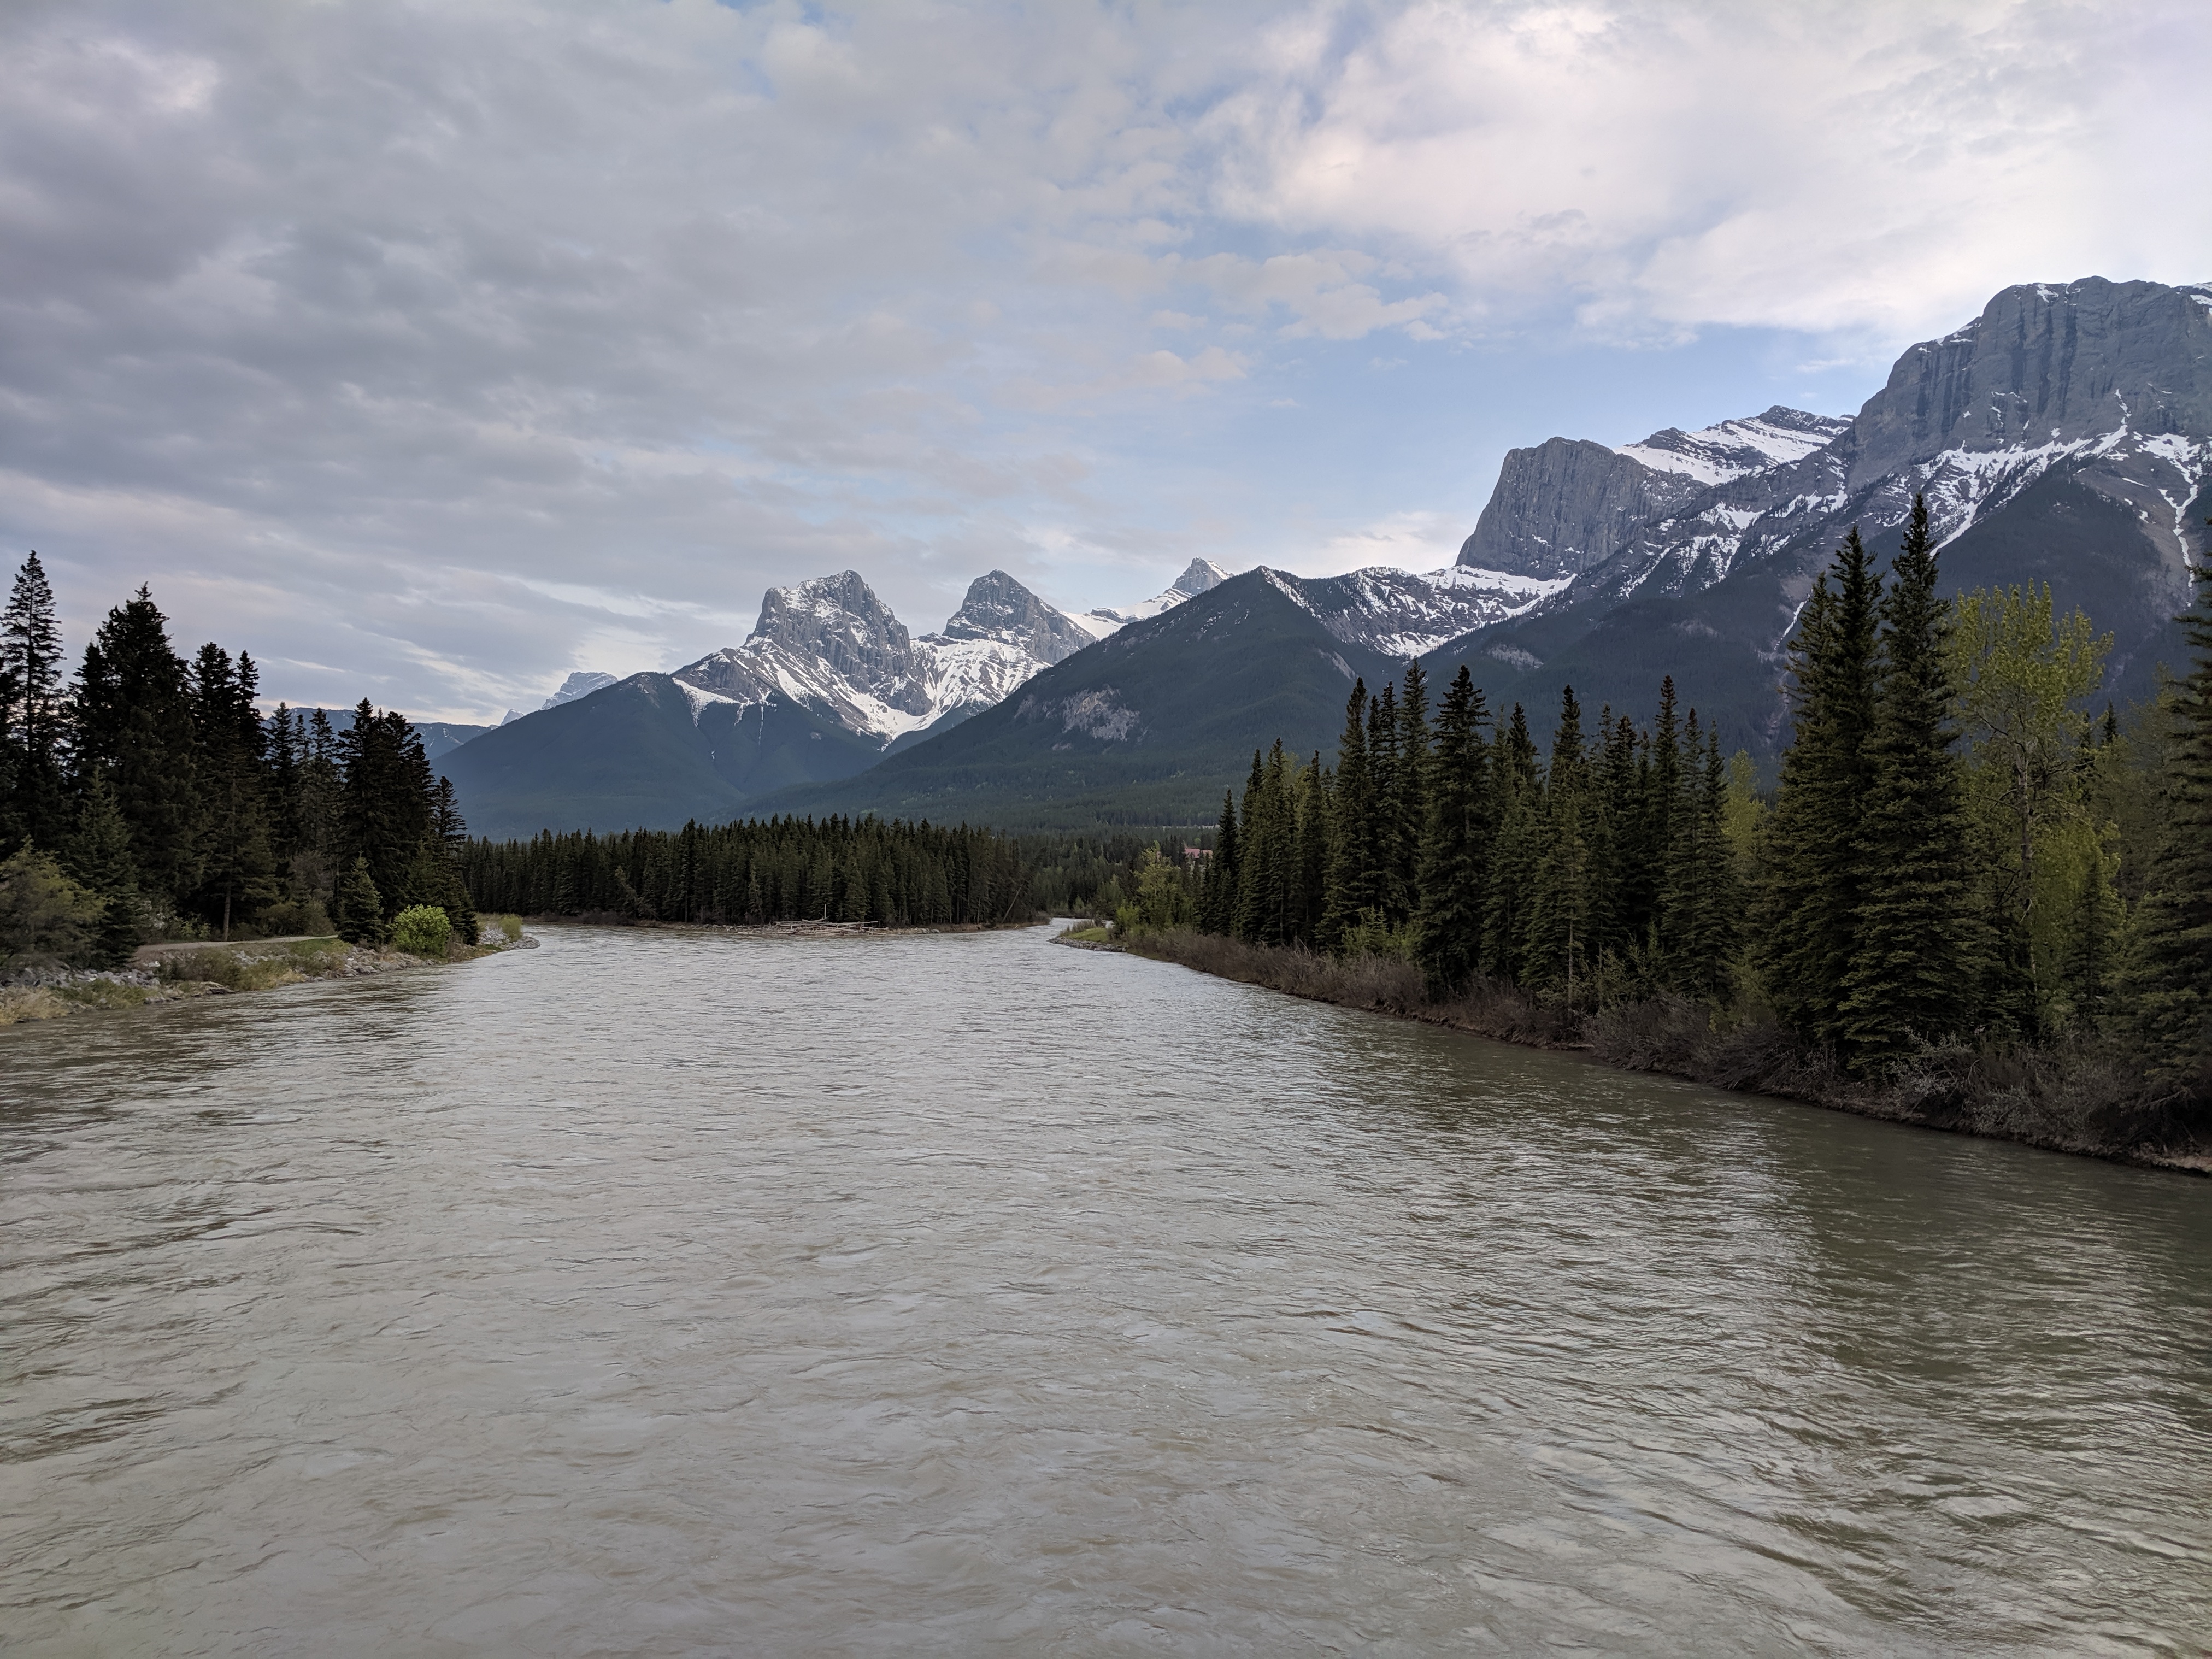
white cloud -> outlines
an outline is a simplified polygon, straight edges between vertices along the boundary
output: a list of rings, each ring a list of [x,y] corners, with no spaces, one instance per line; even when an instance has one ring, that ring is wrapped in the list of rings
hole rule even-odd
[[[2174,3],[2054,8],[2033,0],[1657,4],[1418,3],[1382,12],[1348,52],[1316,19],[1350,15],[1321,7],[1270,32],[1269,76],[1224,100],[1209,118],[1228,155],[1224,205],[1288,230],[1389,250],[1455,275],[1462,327],[1516,315],[1566,295],[1587,327],[1632,333],[1720,324],[1814,331],[1872,330],[1891,346],[1971,314],[1995,289],[2015,281],[2098,273],[2181,276],[2212,239],[2212,194],[2188,187],[2182,156],[2203,152],[2212,126],[2188,76],[2212,38],[2201,8]]]
[[[1807,331],[1791,360],[1886,357],[1903,337],[1953,327],[2002,283],[2087,274],[2187,276],[2212,264],[2212,196],[2191,185],[2208,133],[2194,83],[2206,25],[2172,0],[2133,4],[1387,4],[821,8],[781,0],[740,9],[703,0],[446,0],[435,6],[179,8],[152,0],[0,9],[0,528],[58,570],[75,641],[127,588],[150,579],[189,642],[215,635],[284,666],[283,696],[349,701],[364,690],[431,714],[528,707],[572,666],[665,663],[726,642],[768,585],[853,565],[921,627],[977,572],[996,563],[1077,605],[1134,598],[1200,551],[1252,563],[1297,538],[1302,514],[1381,526],[1328,540],[1324,562],[1439,562],[1467,526],[1308,499],[1360,496],[1359,449],[1334,437],[1375,363],[1530,332],[1665,343],[1719,324]],[[1432,422],[1436,408],[1376,404],[1390,419]]]

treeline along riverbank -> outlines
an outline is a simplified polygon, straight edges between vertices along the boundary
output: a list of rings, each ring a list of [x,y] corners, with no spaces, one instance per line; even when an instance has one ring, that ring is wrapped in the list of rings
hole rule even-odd
[[[1924,507],[1920,504],[1886,584],[1854,532],[1808,600],[1789,650],[1794,734],[1770,799],[1663,684],[1648,726],[1607,708],[1590,721],[1569,689],[1548,753],[1539,751],[1518,706],[1496,720],[1463,670],[1431,711],[1419,665],[1374,696],[1355,685],[1336,762],[1257,754],[1241,800],[1226,799],[1202,873],[1150,851],[1131,873],[1115,930],[1134,949],[1306,994],[1395,1009],[1517,1040],[1581,1044],[1620,1063],[2074,1150],[2193,1157],[2212,1104],[2212,577],[2184,622],[2197,658],[2192,673],[2126,719],[2096,703],[2105,646],[2084,617],[2055,617],[2047,589],[1942,597]]]
[[[109,611],[70,674],[49,581],[34,552],[17,572],[0,623],[0,979],[76,968],[119,968],[143,942],[173,939],[232,939],[335,933],[351,945],[381,945],[413,911],[403,931],[412,949],[445,929],[475,945],[478,927],[453,855],[464,830],[449,784],[434,775],[410,722],[364,700],[337,726],[321,710],[258,709],[258,672],[250,655],[206,643],[188,660],[171,646],[167,619],[146,587]]]
[[[460,868],[477,907],[528,915],[699,923],[750,924],[795,921],[917,927],[1027,922],[1032,917],[1031,875],[1012,841],[987,830],[832,817],[819,821],[783,817],[707,827],[690,823],[679,831],[543,834],[528,842],[469,841],[460,854]]]

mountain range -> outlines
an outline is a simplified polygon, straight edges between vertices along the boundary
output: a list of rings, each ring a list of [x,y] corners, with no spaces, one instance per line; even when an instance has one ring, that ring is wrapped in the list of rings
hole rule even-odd
[[[473,737],[440,757],[478,833],[672,823],[763,811],[869,811],[1032,826],[1205,821],[1260,747],[1279,735],[1300,753],[1333,748],[1353,677],[1374,685],[1419,655],[1438,682],[1466,663],[1498,711],[1519,701],[1545,732],[1569,684],[1591,711],[1606,703],[1646,718],[1663,673],[1736,745],[1768,758],[1786,738],[1784,646],[1814,579],[1855,524],[1886,564],[1916,491],[1927,494],[1952,589],[2044,580],[2115,636],[2107,681],[2118,698],[2147,696],[2159,660],[2181,662],[2172,614],[2187,603],[2187,562],[2203,555],[2212,430],[2212,288],[2089,280],[2007,288],[1962,329],[1904,352],[1881,389],[1850,419],[1778,408],[1696,430],[1668,429],[1618,448],[1564,436],[1511,452],[1455,565],[1425,575],[1383,568],[1317,580],[1194,562],[1165,592],[1126,611],[1059,611],[1001,571],[978,579],[942,631],[914,639],[854,572],[770,591],[750,638],[671,674],[635,674]]]

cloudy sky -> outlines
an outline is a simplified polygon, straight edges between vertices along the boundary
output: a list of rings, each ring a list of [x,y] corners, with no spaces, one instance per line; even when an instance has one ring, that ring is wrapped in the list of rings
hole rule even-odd
[[[420,0],[418,4],[272,0],[9,0],[0,25],[0,527],[9,567],[36,547],[60,588],[73,651],[104,608],[148,580],[187,648],[210,636],[256,654],[270,695],[467,720],[534,706],[569,670],[670,667],[744,635],[765,586],[854,567],[920,632],[939,624],[973,576],[996,566],[1071,609],[1148,596],[1194,556],[1310,572],[1449,562],[1510,447],[1561,432],[1616,443],[1783,404],[1850,413],[1902,345],[1955,327],[2014,281],[2212,276],[2209,27],[2201,0],[1491,3],[714,4],[707,0]]]

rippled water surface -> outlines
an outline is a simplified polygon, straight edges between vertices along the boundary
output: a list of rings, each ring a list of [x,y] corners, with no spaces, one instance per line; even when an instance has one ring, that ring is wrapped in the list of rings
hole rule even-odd
[[[2212,1186],[1616,1073],[1013,934],[846,941],[550,928],[542,948],[470,964],[0,1033],[0,1646],[18,1654],[1374,1653],[2179,1652],[2212,1649]]]

